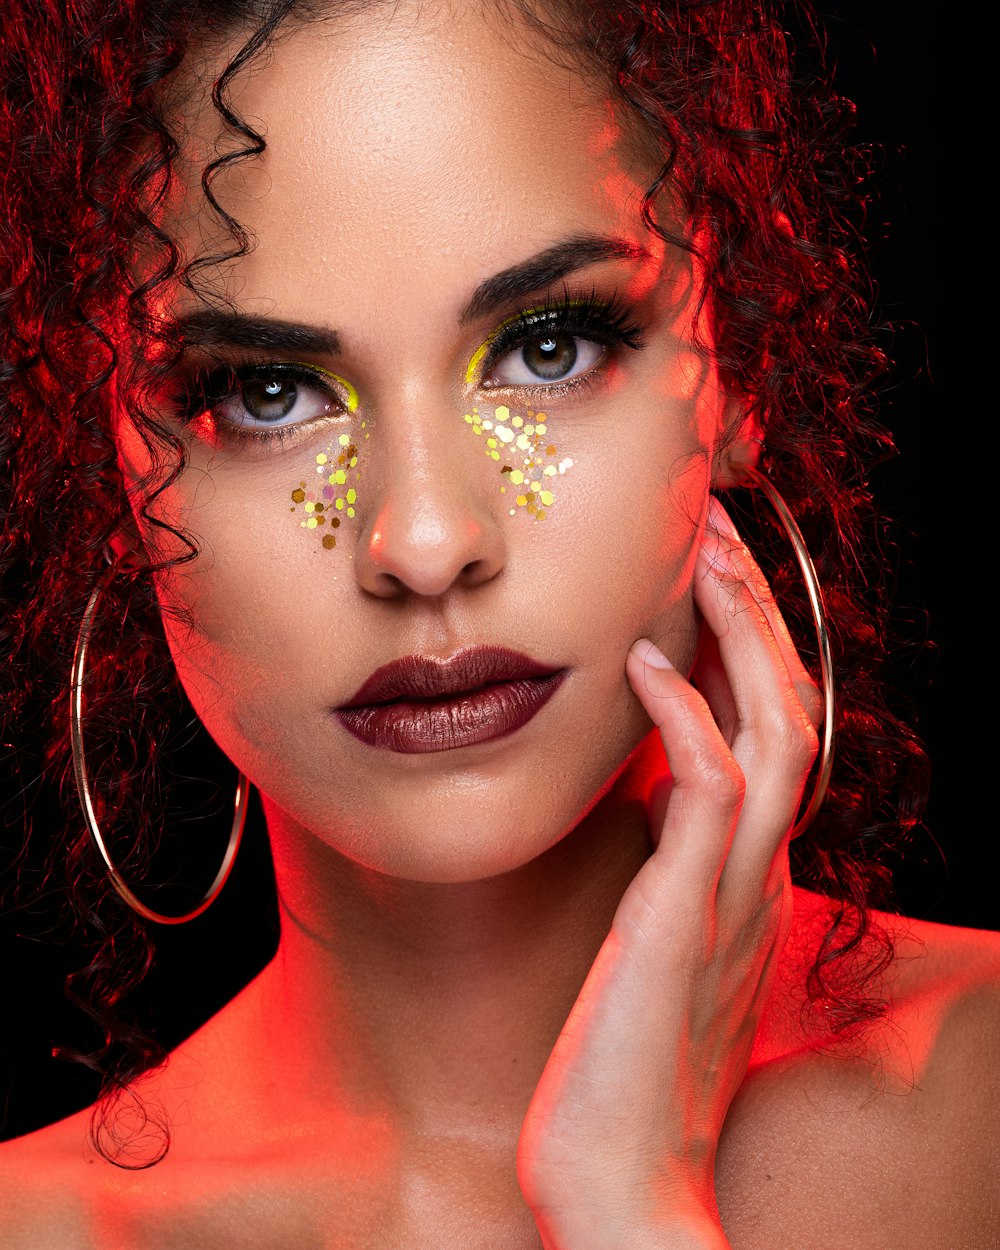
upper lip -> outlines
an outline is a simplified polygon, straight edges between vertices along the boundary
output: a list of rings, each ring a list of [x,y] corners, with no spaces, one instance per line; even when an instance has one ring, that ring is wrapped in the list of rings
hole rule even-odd
[[[491,683],[541,676],[548,676],[558,671],[556,667],[542,664],[523,654],[505,647],[481,645],[468,647],[445,659],[419,655],[406,656],[386,664],[374,671],[348,701],[341,705],[341,710],[362,706],[385,703],[400,699],[431,699],[472,691]]]

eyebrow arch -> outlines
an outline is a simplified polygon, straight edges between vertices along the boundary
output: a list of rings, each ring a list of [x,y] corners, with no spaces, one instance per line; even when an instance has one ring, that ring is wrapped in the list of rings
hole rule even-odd
[[[502,306],[555,282],[576,270],[595,263],[616,259],[647,259],[651,255],[646,248],[619,237],[584,234],[568,238],[546,249],[525,261],[504,270],[480,283],[460,315],[459,324],[463,325],[492,313]]]
[[[486,279],[478,285],[460,315],[459,325],[487,316],[498,308],[555,282],[576,270],[592,264],[615,259],[646,259],[650,254],[646,248],[619,237],[584,234],[570,237]],[[337,331],[327,327],[244,313],[204,309],[177,318],[186,348],[240,347],[280,353],[310,353],[320,355],[340,355],[341,340]]]
[[[336,331],[325,327],[249,314],[207,309],[179,317],[178,321],[186,347],[216,348],[221,347],[240,347],[286,353],[341,354],[340,337]]]

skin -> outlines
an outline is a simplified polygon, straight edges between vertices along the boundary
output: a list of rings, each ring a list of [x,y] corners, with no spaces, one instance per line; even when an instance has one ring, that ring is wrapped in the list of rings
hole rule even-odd
[[[327,415],[279,446],[238,445],[205,426],[189,434],[189,467],[156,507],[197,539],[199,558],[158,584],[174,664],[204,724],[263,794],[283,914],[278,957],[144,1087],[174,1126],[172,1153],[150,1173],[113,1173],[87,1191],[86,1218],[56,1203],[44,1236],[75,1245],[85,1226],[114,1244],[224,1245],[226,1236],[357,1246],[681,1247],[946,1244],[919,1239],[933,1225],[866,1206],[865,1167],[915,1151],[930,1116],[943,1126],[996,1076],[976,1064],[995,1013],[996,953],[973,940],[938,957],[930,1012],[919,976],[897,985],[909,1068],[894,1049],[880,1079],[895,1094],[919,1077],[929,1091],[918,1112],[885,1109],[859,1129],[856,1103],[870,1097],[870,1054],[811,1058],[822,1039],[798,1030],[803,975],[825,923],[822,901],[790,888],[786,843],[815,750],[819,703],[759,571],[709,491],[737,480],[759,434],[691,342],[693,275],[686,258],[659,245],[638,219],[650,154],[600,90],[477,7],[400,5],[287,34],[268,63],[234,88],[236,108],[266,123],[267,155],[221,177],[214,192],[259,241],[255,251],[218,274],[242,309],[338,329],[342,352],[303,358],[348,380],[360,396],[356,413]],[[617,235],[645,254],[589,266],[566,280],[573,290],[622,293],[643,326],[645,347],[600,356],[588,390],[561,397],[467,381],[468,363],[512,307],[460,324],[460,313],[478,283],[578,233]],[[477,642],[502,643],[570,672],[552,702],[517,735],[461,750],[406,756],[364,747],[328,716],[377,667],[404,654],[446,655]],[[543,409],[560,454],[573,457],[544,523],[510,511],[497,469],[462,416],[497,406]],[[364,421],[359,503],[328,552],[289,510],[290,493],[340,433]],[[207,54],[189,64],[175,105],[193,170],[216,139],[200,87],[226,59]],[[926,1181],[947,1228],[979,1229],[977,1163],[989,1143],[964,1137],[969,1167],[949,1177],[948,1202]],[[826,1179],[832,1153],[858,1160],[857,1188],[805,1203],[809,1166]],[[189,178],[171,204],[171,230],[189,242],[211,231]],[[123,419],[119,436],[124,477],[135,486],[150,467],[141,442]],[[121,550],[144,558],[175,553],[138,517]],[[56,1151],[68,1192],[81,1193],[78,1122]],[[961,1009],[972,1015],[946,1045],[952,1077],[938,1076],[947,1025]]]

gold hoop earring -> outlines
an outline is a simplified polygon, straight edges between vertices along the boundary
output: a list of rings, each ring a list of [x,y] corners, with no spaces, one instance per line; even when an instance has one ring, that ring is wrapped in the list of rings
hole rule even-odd
[[[790,837],[797,838],[813,823],[823,804],[828,792],[834,757],[835,693],[831,644],[821,586],[811,557],[800,529],[783,497],[766,476],[751,464],[741,463],[732,467],[743,471],[762,492],[772,506],[790,541],[805,582],[816,633],[821,674],[821,691],[824,709],[820,740],[820,751],[814,788],[804,812],[792,828]]]
[[[71,748],[76,786],[87,828],[107,868],[110,881],[119,895],[134,911],[147,920],[166,925],[184,924],[202,914],[218,896],[230,874],[245,826],[250,783],[244,773],[239,773],[235,798],[234,816],[228,844],[219,870],[201,901],[190,911],[176,915],[160,913],[147,906],[133,892],[115,867],[98,824],[90,791],[85,758],[83,724],[83,685],[87,650],[93,628],[93,622],[99,600],[116,571],[113,567],[103,576],[89,597],[75,645],[71,674],[70,699]]]

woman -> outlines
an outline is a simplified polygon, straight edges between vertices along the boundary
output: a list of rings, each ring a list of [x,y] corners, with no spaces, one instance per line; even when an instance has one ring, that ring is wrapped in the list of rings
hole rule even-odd
[[[879,871],[861,852],[911,820],[917,748],[878,699],[873,629],[858,560],[875,550],[860,468],[880,443],[863,398],[876,367],[841,216],[843,105],[794,84],[776,17],[757,6],[402,3],[81,5],[46,26],[30,4],[16,10],[6,70],[13,194],[5,290],[5,432],[12,461],[12,566],[33,591],[9,627],[12,661],[57,699],[49,769],[70,769],[90,810],[57,856],[100,940],[91,970],[91,1009],[105,1027],[108,1086],[97,1107],[3,1146],[3,1240],[12,1246],[117,1246],[971,1247],[992,1244],[998,955],[991,935],[902,920],[868,907]],[[165,651],[202,723],[262,796],[281,906],[280,949],[260,975],[163,1063],[118,1013],[118,998],[137,975],[125,952],[167,910],[144,877],[159,694],[171,680]],[[823,585],[837,671],[836,712],[819,661],[807,594],[784,534],[762,510],[775,484],[804,528]],[[718,494],[761,501],[754,548],[778,552],[771,592]],[[94,834],[114,841],[113,880],[93,849]],[[835,715],[837,764],[823,800]]]

